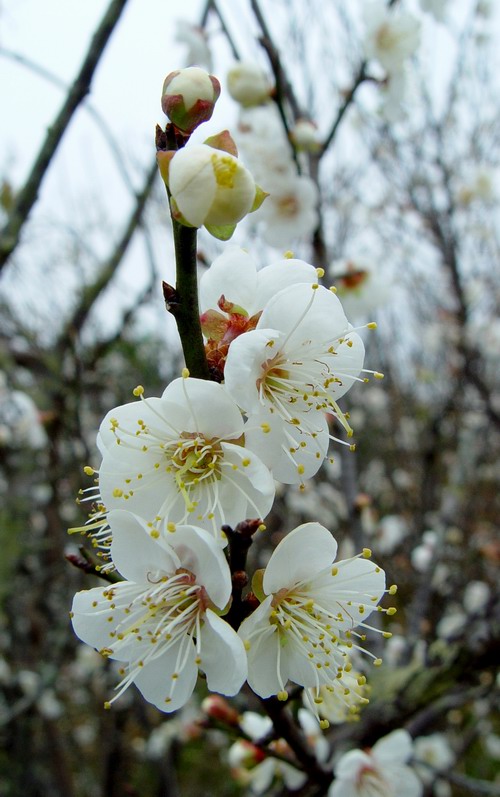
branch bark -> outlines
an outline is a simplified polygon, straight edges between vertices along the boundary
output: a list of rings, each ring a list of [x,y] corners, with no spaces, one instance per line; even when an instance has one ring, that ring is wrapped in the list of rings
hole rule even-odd
[[[89,49],[78,74],[70,89],[63,105],[53,124],[49,127],[46,137],[23,187],[20,191],[7,221],[0,235],[0,272],[19,243],[22,229],[37,199],[42,182],[49,166],[77,108],[88,93],[92,79],[105,48],[126,4],[127,0],[112,0],[99,26],[92,39]]]

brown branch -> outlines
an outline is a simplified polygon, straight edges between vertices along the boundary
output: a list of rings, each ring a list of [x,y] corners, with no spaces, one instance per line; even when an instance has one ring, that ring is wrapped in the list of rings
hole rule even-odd
[[[37,199],[42,182],[54,155],[77,108],[88,93],[95,71],[109,39],[128,0],[112,0],[91,42],[89,49],[78,74],[70,89],[61,109],[54,122],[49,128],[44,142],[33,165],[27,180],[18,195],[14,206],[0,235],[0,271],[19,243],[22,229]]]
[[[366,61],[363,61],[355,78],[351,89],[345,94],[345,98],[343,103],[340,107],[338,111],[329,133],[325,139],[319,157],[325,154],[335,137],[341,122],[346,112],[352,103],[358,88],[367,79],[366,66]]]

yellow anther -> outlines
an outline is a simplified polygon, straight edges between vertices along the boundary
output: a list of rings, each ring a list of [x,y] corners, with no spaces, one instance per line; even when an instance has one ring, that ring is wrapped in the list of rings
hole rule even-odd
[[[265,422],[261,424],[261,428],[263,432],[267,434],[268,433],[271,431],[271,428],[269,424]]]
[[[384,374],[380,372],[374,372],[374,378],[379,380],[384,379]]]
[[[284,259],[294,259],[294,254],[291,250],[287,250],[283,255]]]
[[[333,293],[336,294],[337,292],[337,288],[334,286],[330,286],[329,290]]]
[[[285,702],[288,698],[288,692],[285,690],[283,690],[277,693],[277,699],[282,702]]]
[[[93,468],[89,466],[85,466],[83,469],[84,473],[88,476],[90,476],[94,475],[95,472]]]
[[[369,558],[372,556],[372,552],[371,549],[367,548],[364,548],[362,552],[364,558]]]
[[[386,611],[386,612],[388,616],[392,616],[397,613],[397,608],[395,607],[389,607]]]
[[[325,276],[325,271],[323,268],[319,267],[315,269],[317,270],[316,271],[319,279],[320,277],[320,279]]]
[[[250,464],[251,460],[248,458],[246,458],[242,460],[242,464],[244,467],[248,467]]]
[[[324,719],[321,719],[319,723],[321,729],[323,730],[327,730],[330,726],[330,724],[328,720]]]
[[[356,450],[356,444],[352,444],[349,446],[349,450],[352,452],[355,452]]]
[[[382,637],[383,635],[383,638],[387,639],[391,638],[393,634],[390,632],[383,632]]]
[[[113,491],[113,497],[118,498],[123,496],[123,491],[119,488],[115,488]]]
[[[394,584],[395,585],[391,585],[388,591],[389,594],[391,595],[395,595],[397,592],[398,587]]]
[[[111,703],[109,701],[105,701],[103,705],[104,709],[107,710],[111,709]]]
[[[132,392],[135,397],[139,397],[143,395],[144,393],[144,387],[141,385],[139,385],[135,387]]]
[[[250,642],[247,640],[245,640],[244,643],[244,647],[247,652],[250,650],[251,646]]]
[[[375,322],[370,322],[367,324],[367,328],[373,330],[377,329],[377,323]]]
[[[182,378],[187,379],[190,375],[188,368],[184,367],[181,372]]]
[[[305,470],[305,468],[303,464],[299,464],[297,467],[297,471],[299,475],[300,475],[304,474]]]
[[[153,539],[157,539],[160,537],[160,533],[156,530],[152,530],[150,533],[150,535]]]
[[[261,523],[258,527],[258,531],[261,532],[266,531],[266,527],[267,528],[265,524]]]
[[[167,523],[167,530],[170,532],[175,532],[176,530],[176,525],[175,523],[170,521],[170,522]]]
[[[382,659],[380,658],[378,658],[373,661],[374,666],[378,667],[382,665]]]
[[[314,283],[310,285],[313,290],[317,290],[319,288],[319,284],[318,283]]]

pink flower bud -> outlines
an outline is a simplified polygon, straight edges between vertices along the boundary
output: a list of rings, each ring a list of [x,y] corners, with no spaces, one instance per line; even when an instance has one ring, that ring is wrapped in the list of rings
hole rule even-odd
[[[220,94],[220,84],[218,80],[199,67],[190,67],[174,71],[167,76],[163,84],[161,104],[164,112],[178,129],[185,133],[189,134],[202,123],[210,119],[216,102]]]
[[[231,726],[238,726],[239,722],[239,715],[229,704],[224,698],[217,694],[211,694],[204,699],[201,706],[204,713],[209,717]]]

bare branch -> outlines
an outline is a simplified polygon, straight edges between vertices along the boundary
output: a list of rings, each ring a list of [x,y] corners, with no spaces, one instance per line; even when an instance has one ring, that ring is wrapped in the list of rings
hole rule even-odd
[[[108,41],[128,0],[112,0],[91,42],[89,49],[78,74],[72,85],[60,111],[54,122],[49,128],[44,142],[33,165],[27,180],[18,195],[14,206],[0,235],[0,271],[19,243],[22,229],[38,196],[39,191],[46,172],[67,128],[76,110],[88,92],[96,69]]]

